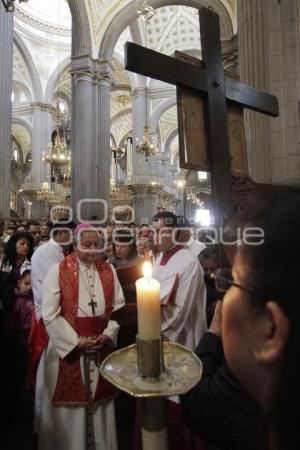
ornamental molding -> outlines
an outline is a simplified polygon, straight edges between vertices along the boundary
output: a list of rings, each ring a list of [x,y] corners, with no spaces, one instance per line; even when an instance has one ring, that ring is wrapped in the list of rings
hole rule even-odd
[[[47,111],[55,109],[51,104],[40,102],[32,102],[31,105],[32,108],[39,109]]]
[[[119,0],[111,1],[107,2],[106,0],[88,0],[88,8],[90,15],[91,22],[94,41],[97,44],[99,40],[102,30],[106,31],[107,27],[111,20],[113,16],[115,16],[119,10],[127,6],[123,0]]]
[[[154,195],[165,201],[173,200],[175,197],[173,193],[169,191],[169,193],[166,189],[166,186],[162,184],[135,184],[131,185],[127,185],[128,189],[131,191],[133,196],[140,195]]]
[[[27,25],[31,25],[33,27],[42,31],[46,31],[48,33],[57,34],[55,35],[71,36],[71,29],[66,27],[61,27],[49,24],[42,21],[36,18],[22,10],[17,6],[16,5],[15,12],[16,18],[23,22]]]
[[[100,81],[107,80],[105,81],[113,82],[113,70],[111,65],[109,61],[100,61],[96,59],[92,59],[89,54],[77,57],[71,57],[71,62],[72,60],[70,73],[75,79],[80,76],[84,76],[99,80]]]

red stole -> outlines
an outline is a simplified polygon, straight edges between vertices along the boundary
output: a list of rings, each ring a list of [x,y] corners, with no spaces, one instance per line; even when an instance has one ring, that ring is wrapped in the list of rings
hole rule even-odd
[[[86,388],[83,382],[80,365],[80,351],[76,348],[63,359],[59,359],[59,367],[56,387],[53,399],[53,404],[57,406],[82,406],[90,404]],[[78,316],[79,276],[79,269],[76,253],[72,253],[63,260],[59,266],[60,300],[61,314],[74,329],[78,332]],[[105,301],[105,311],[104,316],[107,317],[112,311],[112,304],[114,297],[114,278],[112,269],[108,264],[99,258],[95,264],[103,289]],[[93,402],[105,401],[111,399],[115,396],[115,390],[112,385],[105,380],[100,375]],[[103,315],[98,320],[98,325],[100,324],[99,332],[102,333],[107,324],[108,319],[103,321]],[[104,347],[100,350],[102,361],[110,352],[109,348]],[[92,319],[92,326],[94,326],[94,322]],[[93,334],[92,330],[90,335]]]
[[[174,255],[179,251],[186,248],[184,245],[177,245],[170,250],[164,253],[162,257],[159,265],[166,265],[173,255]]]
[[[49,339],[43,320],[41,318],[38,322],[33,309],[32,316],[31,325],[31,329],[30,334],[28,340],[28,344],[30,352],[28,374],[28,381],[33,390],[35,389],[36,377],[39,362],[42,354],[44,350],[47,346]]]

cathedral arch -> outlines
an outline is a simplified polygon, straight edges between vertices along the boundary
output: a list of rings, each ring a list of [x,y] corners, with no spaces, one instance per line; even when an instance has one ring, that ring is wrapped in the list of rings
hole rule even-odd
[[[16,31],[14,34],[14,43],[18,49],[23,58],[31,77],[31,80],[33,89],[32,96],[34,101],[42,101],[43,96],[41,83],[40,78],[33,60],[31,55],[29,51],[24,42]]]
[[[150,119],[149,126],[151,131],[156,131],[157,127],[158,129],[158,124],[161,117],[164,113],[166,111],[171,107],[175,105],[176,105],[176,100],[175,96],[170,98],[159,103],[154,109]]]
[[[164,149],[164,153],[168,153],[170,156],[170,163],[173,164],[174,162],[175,154],[173,155],[171,155],[170,146],[171,144],[178,134],[178,129],[176,128],[174,129],[173,129],[167,137],[165,141]]]
[[[67,0],[68,2],[72,17],[72,56],[91,55],[92,53],[92,40],[91,36],[90,27],[86,5],[86,2],[79,0]]]
[[[13,94],[14,96],[12,101],[13,105],[13,107],[18,106],[23,103],[24,105],[24,103],[29,105],[33,100],[33,96],[32,91],[29,86],[22,81],[15,77],[13,80]]]
[[[125,28],[136,20],[136,2],[132,1],[117,14],[113,18],[108,25],[105,32],[100,46],[99,55],[99,60],[111,60],[115,46],[119,37]],[[229,5],[222,1],[218,0],[153,0],[150,5],[156,9],[164,6],[175,5],[183,5],[198,8],[211,6],[215,12],[219,14],[220,18],[220,26],[222,39],[227,39],[231,38],[234,32],[233,19]]]
[[[45,93],[45,102],[51,104],[53,103],[54,94],[57,86],[58,81],[62,74],[69,68],[71,68],[71,62],[70,57],[66,57],[60,64],[58,69],[57,66],[53,71],[48,81]]]
[[[32,135],[32,126],[26,119],[19,117],[12,117],[12,124],[17,124],[23,127],[27,130],[31,137]]]

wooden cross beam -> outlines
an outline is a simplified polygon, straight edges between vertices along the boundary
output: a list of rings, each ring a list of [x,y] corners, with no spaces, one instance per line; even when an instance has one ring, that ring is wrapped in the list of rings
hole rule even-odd
[[[199,12],[200,22],[202,57],[204,68],[173,58],[145,48],[134,43],[126,42],[125,47],[125,69],[181,87],[188,87],[195,90],[195,95],[200,95],[206,97],[207,111],[209,161],[210,165],[215,214],[217,214],[217,223],[220,227],[231,214],[233,209],[231,176],[230,167],[230,153],[228,139],[226,101],[229,100],[246,108],[275,117],[279,115],[278,101],[276,97],[260,91],[234,79],[229,78],[224,75],[221,47],[219,17],[211,9],[201,8]]]

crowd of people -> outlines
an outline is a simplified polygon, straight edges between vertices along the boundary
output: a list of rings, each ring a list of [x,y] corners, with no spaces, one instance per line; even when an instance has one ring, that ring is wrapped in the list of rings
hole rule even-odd
[[[297,234],[290,232],[290,224],[300,225],[300,190],[295,188],[288,191],[273,207],[257,216],[252,225],[261,228],[264,234],[263,243],[238,242],[234,259],[229,258],[226,270],[219,268],[218,246],[202,233],[201,238],[185,218],[166,211],[157,213],[150,224],[128,224],[118,220],[101,229],[88,224],[28,222],[24,224],[0,221],[0,349],[7,369],[0,373],[1,412],[6,418],[18,416],[30,419],[34,413],[34,427],[39,436],[39,450],[78,450],[90,445],[97,449],[116,450],[121,439],[117,432],[128,419],[132,402],[118,394],[100,375],[99,368],[102,359],[110,352],[133,343],[137,332],[137,319],[135,282],[142,274],[142,262],[149,261],[153,264],[153,276],[163,286],[166,280],[174,278],[166,304],[161,307],[162,335],[164,339],[179,343],[196,352],[203,364],[203,375],[196,387],[182,397],[168,400],[169,449],[274,450],[298,449],[300,444],[297,429],[299,416],[298,385],[298,356],[299,350],[297,281],[299,245]],[[135,427],[134,449],[140,448],[140,440]],[[133,416],[132,431],[138,419]]]

